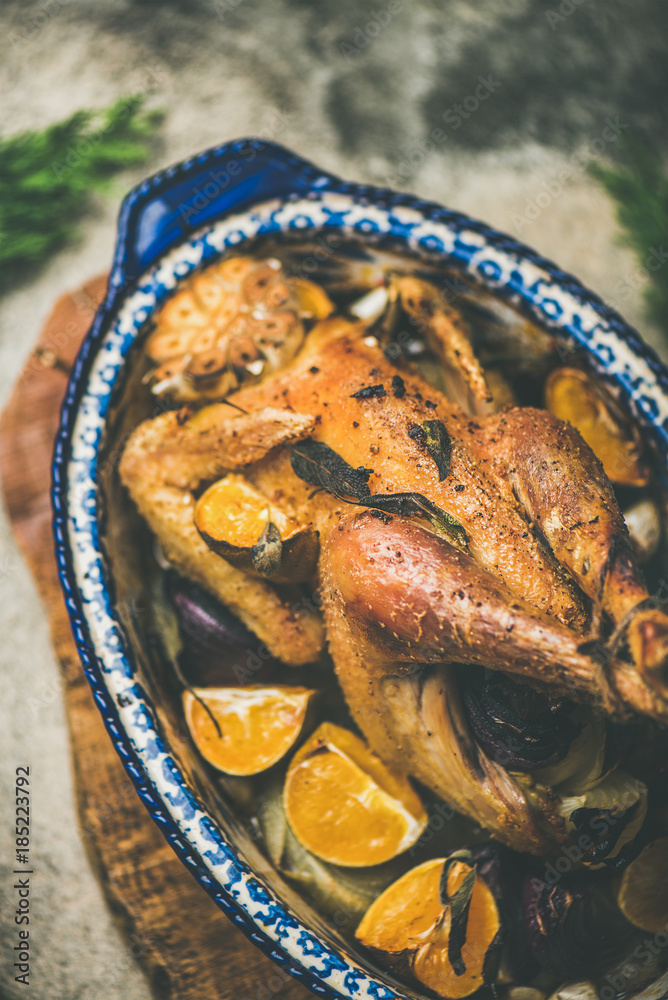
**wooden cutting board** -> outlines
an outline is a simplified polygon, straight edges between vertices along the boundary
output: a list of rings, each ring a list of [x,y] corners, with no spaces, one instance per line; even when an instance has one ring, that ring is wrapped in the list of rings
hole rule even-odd
[[[80,665],[58,580],[52,540],[49,491],[52,449],[68,375],[80,345],[105,290],[106,278],[100,277],[57,301],[0,420],[0,474],[4,499],[18,543],[34,577],[50,620],[52,640],[62,671],[74,765],[80,823],[83,836],[114,913],[120,913],[128,939],[128,948],[149,972],[156,996],[162,1000],[303,1000],[313,995],[267,959],[233,926],[183,867],[151,820],[125,772],[107,734]]]

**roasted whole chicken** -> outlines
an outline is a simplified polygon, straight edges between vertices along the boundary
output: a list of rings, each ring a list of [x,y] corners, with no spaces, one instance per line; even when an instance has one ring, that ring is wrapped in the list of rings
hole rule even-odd
[[[275,349],[279,363],[263,368],[254,349],[248,381],[236,374],[233,394],[198,408],[190,402],[140,424],[128,439],[120,466],[121,478],[171,564],[215,595],[286,664],[303,665],[316,661],[326,643],[351,714],[373,750],[393,768],[411,776],[515,850],[543,855],[567,836],[558,794],[536,774],[516,771],[492,759],[472,731],[464,707],[460,678],[483,667],[511,677],[537,691],[575,701],[615,720],[642,717],[668,722],[668,616],[649,596],[612,487],[598,459],[574,427],[542,409],[509,405],[476,359],[464,324],[430,287],[410,276],[395,279],[390,292],[441,360],[451,392],[438,391],[404,359],[392,360],[370,319],[313,316],[314,326],[295,343],[296,318],[280,321],[291,333],[291,358]],[[226,360],[223,341],[216,344],[219,380]],[[187,368],[182,359],[172,368],[180,374]]]

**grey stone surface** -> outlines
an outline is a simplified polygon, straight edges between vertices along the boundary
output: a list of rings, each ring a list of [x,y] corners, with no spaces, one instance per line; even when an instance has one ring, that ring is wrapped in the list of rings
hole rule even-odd
[[[252,134],[274,139],[350,179],[398,186],[472,214],[524,240],[572,272],[618,308],[657,347],[661,336],[642,320],[641,295],[644,280],[631,253],[623,247],[611,204],[581,165],[614,152],[615,139],[599,142],[608,119],[657,141],[665,141],[665,49],[660,26],[667,8],[663,0],[562,0],[396,1],[222,0],[184,2],[57,0],[30,3],[5,1],[0,12],[0,89],[4,97],[0,132],[42,127],[82,107],[99,107],[132,92],[147,91],[151,105],[168,109],[159,152],[153,163],[118,180],[113,197],[99,201],[82,228],[81,240],[55,256],[43,271],[0,301],[0,398],[4,400],[56,296],[108,267],[113,249],[116,206],[123,193],[144,174],[222,140]],[[17,764],[30,763],[34,776],[34,982],[28,991],[14,984],[10,956],[14,914],[4,904],[0,918],[0,994],[67,1000],[75,997],[135,1000],[149,996],[147,984],[109,914],[82,845],[74,810],[71,767],[60,685],[41,609],[3,518],[0,522],[0,740],[2,816],[0,827],[2,898],[10,885],[7,861],[13,856],[11,779]],[[572,167],[568,181],[558,181],[561,169]]]

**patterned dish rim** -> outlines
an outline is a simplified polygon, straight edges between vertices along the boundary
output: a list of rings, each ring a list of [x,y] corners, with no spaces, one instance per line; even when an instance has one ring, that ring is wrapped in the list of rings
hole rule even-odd
[[[305,236],[336,232],[365,241],[389,237],[396,245],[462,271],[486,289],[529,312],[571,349],[582,349],[590,365],[624,398],[656,448],[662,466],[668,465],[668,370],[632,328],[575,279],[522,244],[468,217],[407,194],[345,182],[276,145],[250,138],[222,145],[146,179],[128,194],[120,212],[118,239],[107,294],[82,345],[66,391],[54,452],[52,497],[54,537],[59,574],[76,643],[95,700],[114,745],[147,810],[185,865],[222,910],[270,957],[315,992],[327,997],[384,1000],[408,997],[331,947],[297,917],[238,856],[211,814],[193,792],[160,732],[152,703],[137,679],[120,620],[114,610],[98,530],[97,460],[111,398],[131,346],[152,310],[197,266],[256,237],[298,230]]]

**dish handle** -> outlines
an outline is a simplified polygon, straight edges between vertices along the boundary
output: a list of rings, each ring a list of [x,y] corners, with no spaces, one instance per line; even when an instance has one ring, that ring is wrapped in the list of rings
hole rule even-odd
[[[114,264],[110,278],[111,290],[117,290],[132,283],[164,252],[195,230],[231,212],[245,209],[255,203],[326,188],[337,179],[277,144],[250,137],[219,146],[148,178],[129,193],[122,205]]]

